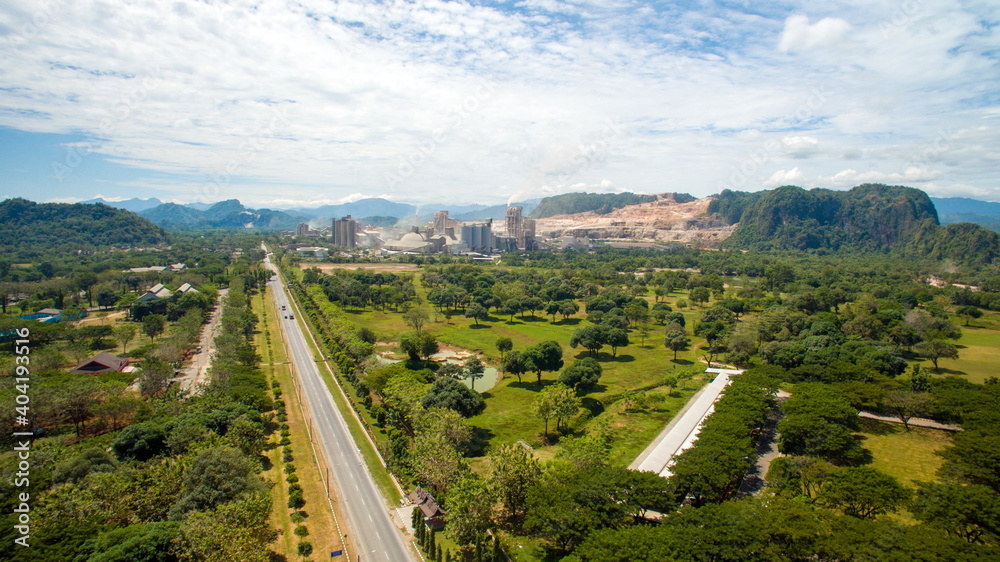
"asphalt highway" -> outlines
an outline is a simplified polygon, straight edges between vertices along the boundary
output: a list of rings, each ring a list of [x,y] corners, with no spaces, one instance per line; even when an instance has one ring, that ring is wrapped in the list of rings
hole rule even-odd
[[[339,498],[348,516],[349,532],[356,550],[348,553],[350,562],[367,561],[410,562],[415,560],[400,529],[393,522],[386,501],[377,489],[354,442],[343,417],[321,377],[313,355],[306,343],[306,337],[297,321],[284,318],[293,310],[285,287],[276,274],[268,283],[279,307],[280,319],[292,361],[301,385],[302,393],[316,422],[318,449],[327,457]],[[277,270],[267,258],[264,264],[273,271]]]

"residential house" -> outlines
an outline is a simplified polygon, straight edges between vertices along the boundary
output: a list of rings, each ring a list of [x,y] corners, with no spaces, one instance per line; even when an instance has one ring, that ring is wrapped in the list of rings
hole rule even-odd
[[[445,511],[441,509],[439,505],[430,493],[418,486],[408,497],[423,514],[425,524],[432,529],[439,530],[444,527],[444,521]]]
[[[69,371],[72,374],[93,374],[113,372],[131,372],[132,368],[129,365],[129,360],[120,358],[107,352],[102,352],[95,356],[82,362]]]

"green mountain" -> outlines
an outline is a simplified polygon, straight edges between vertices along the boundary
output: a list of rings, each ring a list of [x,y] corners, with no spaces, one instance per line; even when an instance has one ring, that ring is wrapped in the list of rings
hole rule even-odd
[[[142,211],[140,215],[169,230],[206,229],[234,229],[282,230],[293,229],[302,218],[285,212],[268,209],[248,209],[235,199],[217,202],[205,210],[169,203],[164,204]]]
[[[185,228],[199,221],[201,212],[186,206],[173,203],[165,203],[158,206],[139,212],[143,217],[166,229],[172,230]]]
[[[32,246],[49,248],[111,246],[153,246],[167,243],[167,236],[163,229],[131,212],[113,208],[103,204],[89,204],[37,203],[21,198],[15,198],[0,202],[0,248],[4,253]]]
[[[636,194],[626,192],[614,194],[600,193],[571,193],[543,198],[537,207],[529,214],[529,218],[539,219],[564,214],[574,214],[592,211],[601,214],[607,214],[614,210],[630,205],[652,202],[657,200],[656,195]],[[677,194],[678,202],[682,202],[694,200],[689,194]]]
[[[893,252],[936,259],[950,258],[962,263],[990,263],[1000,252],[1000,236],[986,229],[966,223],[942,227],[939,223],[937,211],[932,201],[923,191],[909,187],[864,184],[847,191],[820,189],[807,190],[794,186],[785,186],[772,190],[752,193],[723,191],[707,209],[729,224],[739,224],[735,232],[724,242],[727,247],[760,250],[781,250],[786,249],[867,252]]]

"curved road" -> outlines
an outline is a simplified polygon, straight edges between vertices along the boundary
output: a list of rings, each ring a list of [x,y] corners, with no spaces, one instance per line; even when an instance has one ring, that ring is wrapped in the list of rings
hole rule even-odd
[[[349,552],[351,562],[366,561],[406,562],[415,560],[400,530],[393,522],[385,500],[378,491],[350,434],[343,417],[320,375],[313,355],[308,346],[304,335],[297,321],[284,319],[284,315],[293,310],[285,286],[276,274],[268,283],[278,305],[288,307],[281,314],[284,335],[289,347],[290,357],[300,382],[303,393],[318,427],[318,446],[326,456],[334,474],[334,480],[349,521],[350,534],[354,538],[355,552]],[[273,271],[277,270],[266,257],[265,265]]]

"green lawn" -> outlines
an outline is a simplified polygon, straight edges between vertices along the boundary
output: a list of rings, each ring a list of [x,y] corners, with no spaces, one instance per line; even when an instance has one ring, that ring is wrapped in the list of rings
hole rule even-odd
[[[932,482],[938,480],[937,473],[943,461],[936,453],[951,444],[952,436],[949,432],[922,428],[913,428],[907,433],[902,425],[882,422],[874,420],[862,419],[862,434],[865,438],[863,446],[871,451],[874,458],[871,466],[898,479],[902,484],[915,488],[915,482]]]
[[[586,314],[580,301],[581,311],[569,319],[556,321],[540,312],[535,316],[494,316],[477,324],[460,313],[433,312],[431,321],[424,329],[436,335],[442,344],[485,354],[488,365],[497,366],[501,358],[494,342],[500,337],[510,337],[517,351],[546,340],[553,340],[561,344],[566,365],[589,354],[581,348],[573,349],[568,344],[573,331],[587,325]],[[678,353],[678,362],[672,362],[673,353],[662,346],[663,326],[653,324],[643,346],[634,330],[630,333],[631,345],[619,349],[615,358],[607,346],[597,356],[604,370],[599,385],[583,398],[585,407],[572,425],[575,432],[582,431],[593,414],[600,414],[603,405],[625,392],[659,385],[666,373],[688,369],[702,369],[705,364],[697,362],[697,347],[705,340],[693,337],[689,350]],[[539,389],[535,374],[522,375],[522,383],[509,374],[485,394],[487,411],[469,421],[477,427],[481,445],[496,445],[523,440],[534,446],[539,457],[551,457],[559,445],[546,447],[543,438],[544,423],[531,412],[532,402]],[[616,434],[611,458],[617,464],[626,465],[640,453],[702,383],[697,379],[688,383],[691,388],[648,409],[624,413],[618,408],[605,414]],[[402,320],[402,312],[367,310],[347,311],[346,317],[357,326],[368,326],[397,353],[399,336],[412,331]],[[703,309],[696,307],[684,310],[689,332]],[[559,373],[543,373],[543,387],[556,381]],[[420,272],[416,276],[417,294],[426,302],[426,288],[419,282]],[[676,291],[668,300],[671,304],[687,296],[685,291]],[[554,434],[554,422],[550,421],[550,434]],[[665,394],[667,389],[661,388],[658,392]]]
[[[971,382],[982,384],[986,378],[1000,376],[1000,326],[1000,313],[985,311],[983,318],[972,320],[969,327],[964,326],[964,319],[956,318],[952,321],[962,326],[962,337],[957,341],[959,356],[958,360],[948,359],[938,360],[942,375],[952,374],[965,377]],[[928,361],[923,361],[923,367],[932,371],[933,365]]]

